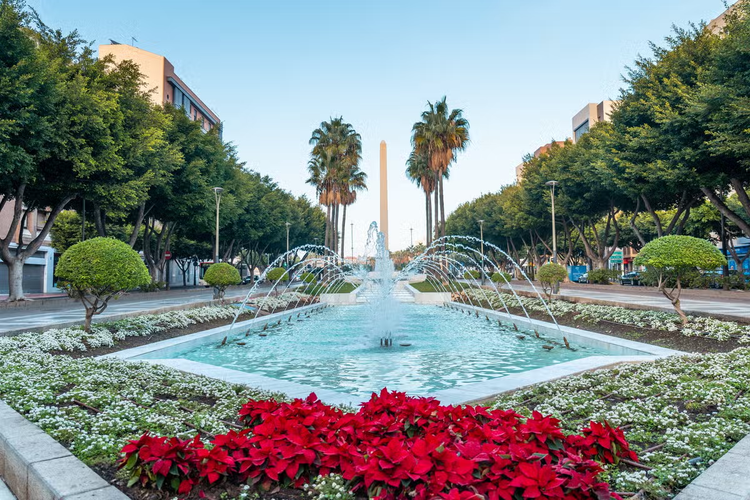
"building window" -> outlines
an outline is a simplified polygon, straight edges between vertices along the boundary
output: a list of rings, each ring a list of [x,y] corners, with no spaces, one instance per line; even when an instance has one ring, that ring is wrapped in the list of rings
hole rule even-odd
[[[590,128],[589,125],[589,120],[586,120],[586,121],[577,128],[576,128],[574,132],[575,140],[578,141],[582,135],[583,135],[588,132]]]

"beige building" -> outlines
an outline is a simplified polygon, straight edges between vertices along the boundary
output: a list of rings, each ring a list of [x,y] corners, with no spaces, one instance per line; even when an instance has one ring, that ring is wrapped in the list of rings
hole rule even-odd
[[[160,105],[168,102],[177,107],[182,108],[191,119],[201,122],[202,128],[207,131],[216,126],[222,126],[219,118],[182,80],[175,72],[174,67],[166,57],[126,44],[114,43],[112,44],[99,46],[99,57],[112,56],[115,61],[131,60],[139,65],[141,73],[145,76],[144,86],[151,91],[151,98],[155,104]]]
[[[596,123],[603,121],[609,121],[616,105],[618,101],[604,100],[598,104],[594,103],[589,103],[572,118],[572,135],[574,144],[583,135],[589,131]]]
[[[536,149],[532,155],[535,158],[537,158],[551,149],[553,145],[558,145],[556,146],[562,147],[565,145],[565,141],[554,141],[540,147]],[[522,162],[522,163],[515,167],[516,177],[516,181],[519,182],[523,179],[523,170],[526,162]]]

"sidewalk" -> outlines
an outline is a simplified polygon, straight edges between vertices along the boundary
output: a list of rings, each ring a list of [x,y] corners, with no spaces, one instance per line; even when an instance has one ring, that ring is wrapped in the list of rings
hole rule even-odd
[[[645,287],[624,286],[616,284],[610,285],[590,285],[570,283],[566,283],[561,286],[559,298],[575,302],[586,302],[654,310],[673,312],[674,310],[669,300],[655,288]],[[686,313],[746,321],[750,321],[750,293],[737,291],[705,290],[695,290],[691,289],[682,291],[681,304]],[[532,292],[531,286],[526,283],[513,281],[511,286],[518,291]],[[533,284],[541,294],[542,288],[538,283]]]

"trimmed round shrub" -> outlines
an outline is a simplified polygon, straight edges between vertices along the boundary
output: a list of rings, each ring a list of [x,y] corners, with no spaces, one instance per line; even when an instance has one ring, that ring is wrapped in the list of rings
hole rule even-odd
[[[681,317],[683,324],[687,324],[688,320],[680,305],[680,296],[682,288],[694,278],[696,270],[711,271],[727,263],[726,259],[720,250],[709,241],[689,236],[679,235],[671,235],[655,239],[644,246],[634,261],[636,265],[641,265],[653,270],[659,275],[658,281],[661,292],[671,301],[675,310]],[[674,285],[669,286],[670,281],[674,281]]]
[[[300,275],[300,277],[301,281],[305,283],[312,284],[316,284],[317,280],[315,274],[314,274],[310,272],[305,272]]]
[[[270,281],[275,282],[281,280],[286,282],[289,278],[287,271],[283,267],[279,267],[269,270],[266,274],[266,278]]]
[[[565,267],[556,263],[550,262],[541,266],[537,276],[542,286],[545,293],[551,299],[552,292],[556,290],[560,282],[564,281],[567,277],[567,271]]]
[[[74,244],[63,253],[55,270],[58,280],[58,286],[66,290],[69,296],[82,301],[86,310],[84,329],[89,332],[93,316],[102,312],[106,309],[109,300],[117,296],[124,291],[146,285],[151,282],[151,277],[139,254],[124,242],[111,238],[97,237]]]
[[[476,270],[466,270],[463,275],[464,279],[470,280],[473,279],[479,279],[481,275],[480,271]]]
[[[239,284],[241,281],[240,273],[235,267],[228,263],[215,263],[208,267],[203,278],[206,283],[214,287],[216,298],[221,299],[223,298],[226,290],[229,286]]]
[[[512,277],[512,275],[511,274],[506,272],[500,271],[501,272],[496,272],[491,276],[491,280],[496,283],[505,283],[511,281]]]

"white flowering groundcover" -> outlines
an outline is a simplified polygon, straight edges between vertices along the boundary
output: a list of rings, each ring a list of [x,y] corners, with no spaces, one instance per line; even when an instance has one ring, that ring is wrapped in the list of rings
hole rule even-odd
[[[490,405],[495,408],[511,408],[528,416],[533,409],[560,418],[568,431],[578,431],[590,420],[605,420],[624,429],[626,437],[644,465],[652,470],[635,468],[622,464],[610,467],[606,477],[616,490],[624,492],[647,492],[647,498],[666,499],[684,487],[750,431],[750,348],[740,348],[730,353],[675,356],[652,362],[622,366],[588,373],[534,386],[499,398]]]
[[[629,326],[680,333],[686,336],[705,337],[720,341],[726,341],[733,338],[743,344],[750,344],[750,325],[700,316],[688,316],[689,322],[686,326],[682,326],[679,316],[675,313],[658,311],[628,309],[623,307],[568,302],[561,300],[545,301],[553,315],[575,314],[580,319],[594,323],[602,320]],[[493,291],[482,289],[468,289],[464,292],[466,302],[475,305],[489,305],[492,309],[505,310],[500,297]],[[510,309],[521,308],[521,303],[528,312],[548,313],[544,303],[539,298],[515,297],[510,293],[502,291],[502,298]]]

